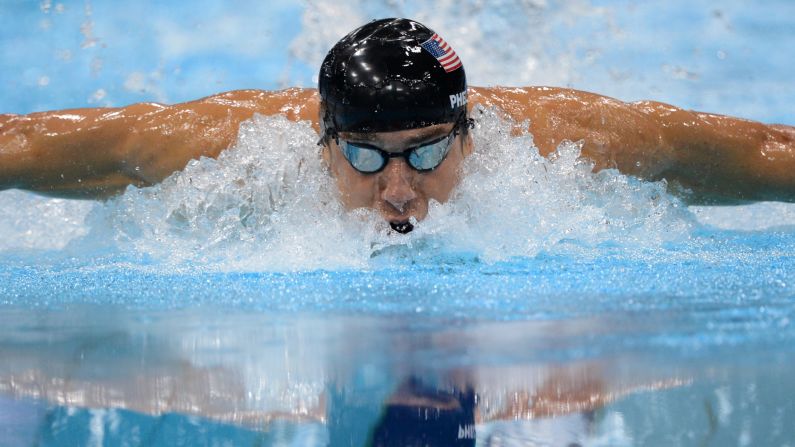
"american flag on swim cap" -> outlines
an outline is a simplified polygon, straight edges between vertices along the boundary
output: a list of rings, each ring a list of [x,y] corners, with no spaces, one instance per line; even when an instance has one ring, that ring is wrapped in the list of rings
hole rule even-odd
[[[446,72],[451,72],[462,66],[462,64],[452,47],[437,34],[433,34],[431,38],[420,44],[422,48],[429,52],[432,55],[439,61]]]

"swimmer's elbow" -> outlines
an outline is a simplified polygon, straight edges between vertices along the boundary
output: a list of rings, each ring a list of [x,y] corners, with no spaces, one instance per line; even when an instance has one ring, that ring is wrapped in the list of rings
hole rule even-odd
[[[107,163],[106,172],[114,176],[114,182],[121,182],[138,186],[148,186],[156,183],[165,178],[164,171],[174,171],[168,166],[171,159],[180,158],[180,153],[184,151],[184,143],[187,138],[181,131],[180,121],[173,119],[175,107],[141,103],[129,106],[124,109],[126,119],[121,122],[123,128],[117,129],[115,133],[114,144],[102,149]]]

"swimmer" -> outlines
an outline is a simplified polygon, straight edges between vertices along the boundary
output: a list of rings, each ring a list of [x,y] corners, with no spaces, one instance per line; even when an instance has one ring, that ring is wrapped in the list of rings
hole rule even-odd
[[[516,132],[530,131],[541,154],[547,157],[562,141],[582,142],[581,156],[592,161],[596,170],[614,168],[625,174],[652,181],[663,180],[689,203],[725,204],[766,200],[795,202],[795,127],[765,124],[731,117],[691,111],[652,101],[627,103],[595,94],[563,88],[488,88],[468,87],[462,62],[450,45],[426,26],[408,19],[384,19],[365,24],[340,40],[330,51],[321,65],[318,90],[292,88],[276,92],[253,90],[232,91],[173,106],[145,103],[118,108],[91,108],[16,115],[0,115],[0,189],[20,188],[52,196],[75,198],[104,198],[120,193],[129,185],[140,187],[156,184],[198,157],[216,157],[235,142],[240,123],[255,115],[284,114],[292,120],[311,120],[320,136],[321,154],[339,189],[341,200],[347,209],[373,208],[398,232],[405,233],[428,214],[428,200],[447,201],[459,180],[461,163],[474,149],[469,130],[473,127],[472,104],[497,107],[516,123],[529,122],[529,127]]]

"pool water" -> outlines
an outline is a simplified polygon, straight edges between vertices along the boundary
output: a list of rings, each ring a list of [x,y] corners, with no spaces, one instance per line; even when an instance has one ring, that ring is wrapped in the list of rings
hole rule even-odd
[[[667,191],[667,184],[643,182],[609,170],[594,174],[576,144],[561,144],[553,158],[539,157],[530,134],[506,138],[511,125],[495,109],[476,108],[475,150],[450,203],[431,203],[430,216],[408,235],[388,235],[378,217],[366,211],[344,212],[318,158],[312,127],[277,117],[256,117],[243,125],[237,143],[216,160],[200,159],[153,188],[135,189],[106,202],[58,200],[13,190],[0,195],[0,445],[361,445],[385,427],[390,408],[410,397],[465,407],[463,394],[474,393],[474,431],[464,419],[456,420],[456,434],[489,446],[794,445],[795,237],[795,206],[777,202],[722,208],[688,206]],[[433,6],[390,2],[314,2],[224,6],[220,1],[175,5],[47,2],[4,4],[0,82],[9,93],[0,99],[1,111],[14,113],[146,101],[183,101],[226,89],[310,84],[325,50],[355,24],[386,15],[408,15],[430,24],[455,45],[473,85],[560,85],[596,91],[627,100],[653,98],[685,107],[794,125],[791,47],[795,29],[793,3],[776,0],[751,8],[742,2],[669,2],[663,5],[627,2],[441,2]],[[417,420],[443,432],[432,413]],[[144,10],[149,21],[129,21]]]

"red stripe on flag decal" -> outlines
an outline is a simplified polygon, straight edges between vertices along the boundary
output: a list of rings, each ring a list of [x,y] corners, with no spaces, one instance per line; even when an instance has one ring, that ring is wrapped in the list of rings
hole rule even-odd
[[[438,60],[444,70],[449,73],[461,67],[462,63],[450,45],[437,34],[433,34],[433,36],[421,45],[424,46],[433,40],[435,48],[424,48],[428,51]]]
[[[443,64],[445,64],[449,61],[456,57],[456,53],[452,52],[445,56],[444,56],[438,60]]]
[[[461,65],[460,60],[459,62],[452,66],[448,67],[444,67],[444,68],[446,72],[450,72],[460,67]]]

